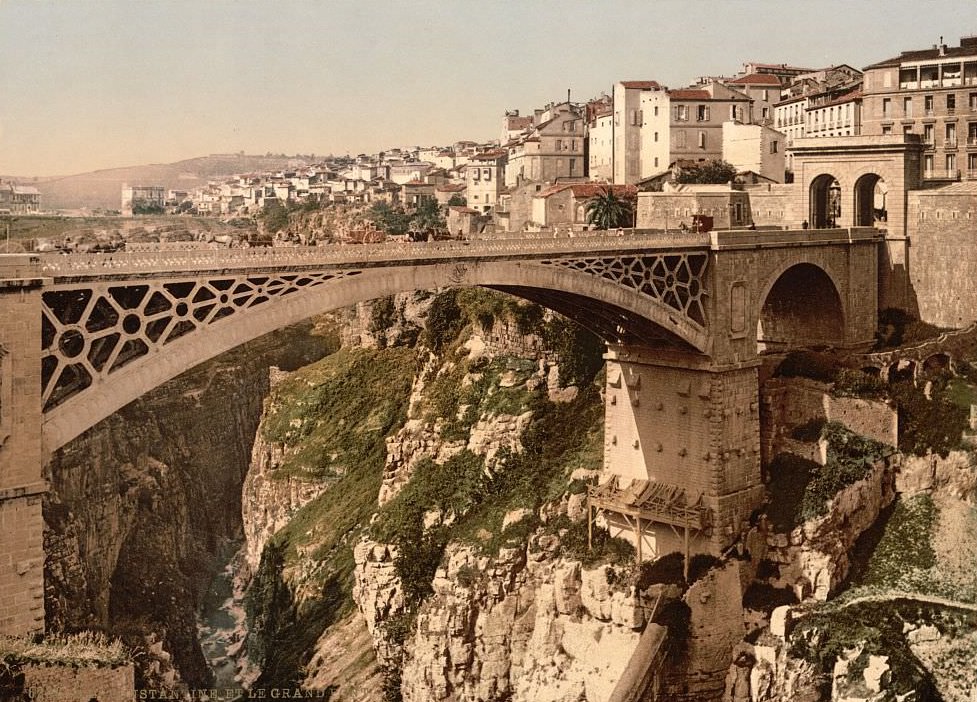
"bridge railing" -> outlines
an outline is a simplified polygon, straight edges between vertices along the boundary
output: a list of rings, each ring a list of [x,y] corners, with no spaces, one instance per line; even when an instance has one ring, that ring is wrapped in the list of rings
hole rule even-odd
[[[50,276],[96,274],[115,275],[166,270],[212,270],[216,268],[234,268],[363,264],[392,263],[415,260],[460,260],[484,257],[565,255],[579,253],[598,253],[604,251],[707,248],[709,244],[708,234],[670,233],[666,235],[648,230],[622,230],[619,236],[616,231],[591,233],[587,236],[535,239],[522,238],[437,242],[400,242],[358,245],[330,245],[311,247],[263,247],[231,249],[73,254],[42,254],[38,256],[42,273]]]
[[[775,246],[799,246],[876,240],[880,236],[874,228],[820,230],[728,230],[699,233],[642,229],[578,232],[547,238],[501,238],[439,242],[396,242],[360,245],[330,245],[310,247],[264,247],[233,249],[153,251],[75,254],[35,253],[26,268],[35,275],[50,277],[82,275],[121,275],[167,271],[211,270],[229,268],[278,268],[292,266],[363,266],[410,261],[442,261],[521,256],[535,257],[598,254],[604,252],[710,249]],[[0,278],[12,277],[12,272],[0,260]],[[18,260],[18,275],[22,275],[26,264]]]

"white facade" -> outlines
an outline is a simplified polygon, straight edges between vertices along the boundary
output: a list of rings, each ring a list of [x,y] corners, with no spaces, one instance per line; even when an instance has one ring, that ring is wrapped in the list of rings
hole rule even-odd
[[[723,127],[723,159],[734,166],[738,172],[752,171],[779,183],[783,182],[786,169],[784,135],[769,126],[724,122]]]
[[[589,128],[588,143],[589,156],[588,170],[591,180],[611,182],[613,178],[613,112],[603,115],[597,116],[592,122]]]

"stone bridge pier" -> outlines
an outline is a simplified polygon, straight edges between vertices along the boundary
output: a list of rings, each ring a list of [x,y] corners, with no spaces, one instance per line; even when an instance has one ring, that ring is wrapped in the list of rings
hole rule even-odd
[[[617,475],[620,492],[596,497],[607,509],[604,515],[612,532],[640,544],[641,556],[648,559],[676,551],[718,553],[736,538],[763,497],[760,467],[758,383],[757,362],[721,366],[702,360],[629,346],[610,346],[606,358],[606,389],[604,470]],[[627,483],[637,486],[628,495]]]
[[[48,487],[42,477],[43,456],[41,431],[42,417],[40,367],[37,361],[37,351],[40,347],[41,279],[26,277],[0,281],[0,432],[0,633],[18,635],[44,631],[43,576],[44,568],[42,496]]]

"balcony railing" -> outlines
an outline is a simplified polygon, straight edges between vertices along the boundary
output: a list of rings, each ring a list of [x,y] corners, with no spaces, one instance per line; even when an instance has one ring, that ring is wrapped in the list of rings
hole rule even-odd
[[[977,169],[968,169],[966,172],[966,176],[967,180],[977,180]]]
[[[943,140],[943,149],[952,149],[957,147],[957,142],[956,138],[948,138]]]
[[[923,176],[924,180],[960,180],[961,171],[957,169],[929,169],[924,171]]]
[[[973,136],[968,136],[967,141],[967,145],[970,146],[977,146],[977,135],[971,135]]]
[[[935,110],[932,108],[928,108],[924,109],[924,115],[927,117],[931,117],[935,116]]]

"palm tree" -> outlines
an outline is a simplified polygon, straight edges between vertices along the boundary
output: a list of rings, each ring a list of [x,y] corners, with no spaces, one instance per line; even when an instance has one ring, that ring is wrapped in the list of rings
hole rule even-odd
[[[586,208],[587,222],[592,225],[596,225],[598,229],[606,230],[621,227],[632,227],[633,215],[633,204],[630,199],[618,197],[611,188],[603,187],[601,191],[587,202]]]

